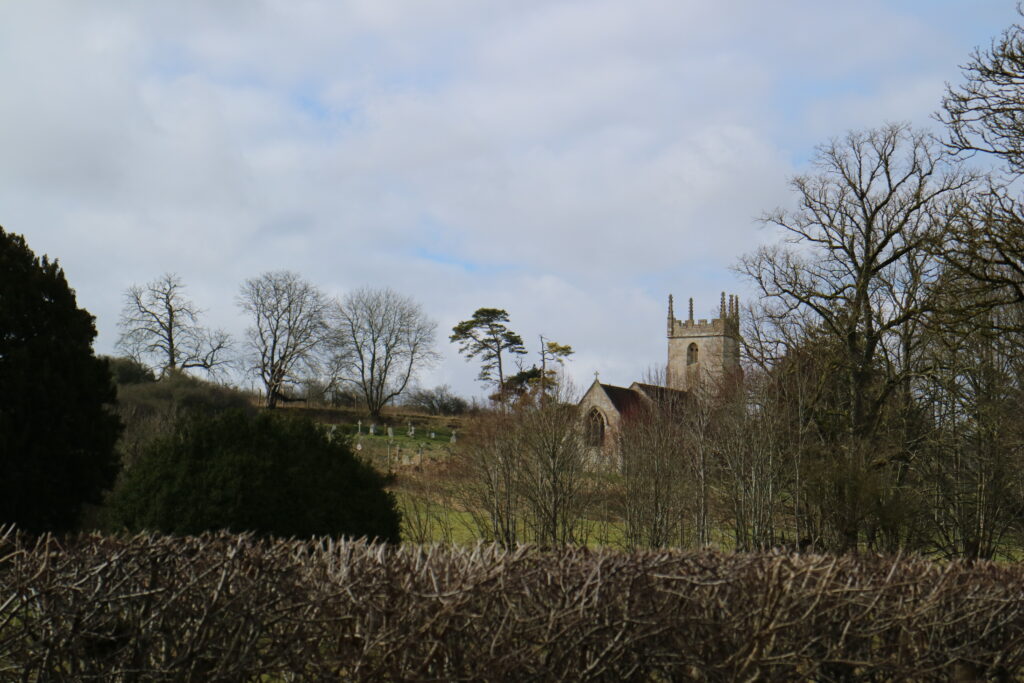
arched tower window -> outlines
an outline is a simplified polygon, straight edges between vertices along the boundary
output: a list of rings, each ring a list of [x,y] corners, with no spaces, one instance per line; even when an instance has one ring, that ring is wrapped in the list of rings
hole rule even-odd
[[[699,359],[698,356],[698,347],[696,343],[692,343],[688,346],[687,353],[687,365],[692,365],[697,363]]]
[[[588,446],[595,447],[600,447],[604,444],[605,426],[605,422],[603,417],[596,409],[592,409],[587,415],[586,426],[586,441]]]

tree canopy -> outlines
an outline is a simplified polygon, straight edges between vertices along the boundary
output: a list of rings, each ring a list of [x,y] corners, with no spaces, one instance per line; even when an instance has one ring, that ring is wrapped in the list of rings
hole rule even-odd
[[[276,407],[279,401],[287,398],[283,393],[286,386],[299,380],[299,374],[304,370],[314,374],[319,367],[318,354],[326,338],[328,301],[318,288],[291,271],[272,271],[247,280],[242,286],[237,299],[238,306],[251,317],[252,326],[247,330],[248,369],[262,381],[266,391],[266,406],[271,409]]]
[[[227,332],[210,330],[201,326],[198,321],[202,311],[183,294],[184,285],[180,277],[172,273],[167,273],[144,286],[134,285],[127,290],[119,324],[122,332],[117,345],[138,362],[148,361],[163,376],[177,370],[200,369],[213,372],[228,362],[231,341]]]
[[[335,303],[330,316],[332,324],[328,339],[332,350],[331,375],[335,383],[346,383],[359,389],[372,416],[379,417],[384,406],[404,392],[417,372],[437,359],[434,349],[436,323],[428,318],[416,301],[389,288],[362,288],[353,291]]]
[[[500,393],[505,381],[505,354],[524,355],[526,351],[522,338],[507,327],[509,316],[505,310],[493,308],[481,308],[476,310],[471,318],[456,324],[449,339],[454,343],[458,343],[460,352],[470,359],[479,357],[483,363],[478,377],[481,381],[496,384]]]
[[[84,503],[98,503],[102,492],[112,484],[120,465],[114,449],[121,423],[107,407],[116,400],[107,362],[95,356],[91,345],[96,334],[93,316],[79,306],[58,262],[35,256],[22,236],[0,231],[0,522],[13,522],[30,532],[73,530]]]

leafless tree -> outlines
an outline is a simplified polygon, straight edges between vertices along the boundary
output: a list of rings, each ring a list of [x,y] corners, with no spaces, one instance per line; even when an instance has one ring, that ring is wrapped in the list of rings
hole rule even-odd
[[[774,305],[767,311],[784,319],[794,317],[826,347],[835,349],[842,386],[838,407],[842,409],[845,438],[835,444],[845,456],[844,470],[852,488],[859,480],[853,473],[869,474],[880,452],[873,442],[890,402],[907,386],[907,378],[917,370],[913,365],[916,326],[936,308],[936,284],[941,273],[939,254],[950,211],[977,180],[961,168],[946,150],[940,149],[924,134],[899,124],[874,130],[854,132],[819,149],[815,162],[817,173],[793,180],[800,206],[794,211],[776,211],[765,216],[764,221],[782,229],[789,244],[764,248],[741,260],[739,268]],[[847,519],[840,544],[852,548],[863,525],[858,494],[852,489],[838,498],[846,501]],[[892,452],[892,461],[906,463],[909,453]],[[900,466],[893,469],[898,484]]]
[[[454,499],[468,512],[473,521],[474,531],[480,538],[507,547],[513,547],[523,540],[520,491],[517,476],[521,454],[516,418],[512,413],[501,411],[486,411],[474,418],[468,438],[460,440],[453,458]]]
[[[721,508],[733,531],[736,548],[743,551],[763,550],[775,545],[781,540],[780,515],[784,498],[792,492],[794,501],[800,499],[792,484],[794,450],[786,448],[783,416],[771,377],[765,373],[747,373],[742,385],[736,383],[728,393],[719,396],[719,404],[715,412],[713,480],[721,502]]]
[[[937,118],[946,125],[946,143],[952,150],[967,154],[981,153],[993,157],[1002,163],[1004,174],[990,178],[984,191],[965,204],[951,232],[947,252],[949,262],[970,278],[965,286],[975,285],[974,292],[982,294],[974,302],[996,306],[1024,303],[1024,204],[1021,200],[1019,179],[1024,173],[1024,56],[1024,25],[1015,22],[985,49],[976,49],[962,69],[964,77],[963,83],[948,86]],[[1018,13],[1024,15],[1024,9],[1018,4]]]
[[[572,384],[565,378],[560,378],[544,394],[538,393],[533,400],[518,403],[513,413],[520,446],[519,459],[516,473],[523,509],[523,521],[533,541],[542,545],[555,547],[585,542],[585,517],[594,500],[592,475],[588,470],[587,448],[583,433],[583,423],[576,408]]]
[[[273,408],[288,397],[283,393],[287,384],[298,381],[298,373],[304,370],[314,375],[318,368],[317,353],[323,344],[327,330],[326,317],[328,306],[327,300],[320,290],[292,271],[272,271],[248,280],[241,286],[237,301],[239,307],[251,317],[252,326],[247,329],[248,364],[250,369],[263,383],[266,393],[266,407]]]
[[[682,392],[666,393],[665,398],[632,415],[624,422],[619,438],[622,467],[622,513],[626,545],[630,548],[654,548],[685,545],[690,525],[687,520],[696,516],[699,485],[696,472],[692,466],[688,444],[691,435],[686,427],[685,415],[690,403]],[[644,382],[657,385],[663,384],[664,373],[648,373]]]
[[[587,534],[585,519],[596,499],[596,479],[588,469],[587,450],[583,436],[583,425],[571,396],[572,384],[561,378],[555,390],[549,390],[543,398],[539,392],[511,406],[485,412],[475,418],[469,437],[459,443],[454,459],[457,481],[457,500],[473,517],[476,532],[483,538],[510,548],[527,540],[547,546],[560,546],[586,542]]]
[[[820,148],[815,163],[818,173],[793,180],[800,204],[796,212],[779,211],[765,215],[764,222],[782,228],[790,247],[768,246],[742,259],[738,269],[759,287],[763,296],[778,302],[777,314],[810,313],[810,322],[841,343],[847,362],[849,398],[848,428],[853,435],[869,433],[882,404],[903,378],[898,374],[889,377],[873,392],[870,387],[876,378],[875,363],[900,328],[928,313],[934,307],[932,285],[940,274],[936,255],[948,215],[946,202],[970,187],[976,179],[958,168],[948,154],[937,148],[926,136],[901,124],[853,134]]]
[[[956,85],[949,85],[937,118],[947,126],[948,144],[957,151],[980,152],[995,155],[1004,161],[1013,173],[1024,173],[1024,118],[1020,115],[1024,104],[1024,26],[1018,23],[1012,25],[993,41],[988,49],[976,49],[963,69],[966,82]],[[1018,12],[1024,16],[1024,10],[1018,5]]]
[[[351,292],[331,307],[329,343],[331,348],[330,372],[333,381],[356,386],[362,393],[370,414],[378,417],[386,404],[406,390],[418,371],[440,358],[434,349],[437,324],[429,319],[416,301],[391,289],[362,288]]]
[[[228,363],[231,346],[230,336],[226,332],[204,328],[198,323],[202,311],[182,293],[185,286],[178,274],[168,273],[145,285],[133,285],[127,289],[119,323],[122,332],[116,345],[137,362],[151,365],[162,377],[177,370],[200,369],[212,372]]]
[[[1019,512],[1024,504],[1024,425],[1019,418],[1019,407],[1024,396],[1024,365],[1018,352],[1024,342],[1020,334],[999,328],[1019,326],[1020,321],[981,321],[970,318],[934,337],[927,350],[933,357],[929,374],[920,381],[920,400],[929,407],[931,426],[924,450],[927,455],[918,465],[925,493],[932,502],[928,537],[944,555],[987,560],[999,554],[1010,556],[1010,542],[1019,542],[1022,529]],[[986,318],[1000,315],[999,309],[992,309]]]

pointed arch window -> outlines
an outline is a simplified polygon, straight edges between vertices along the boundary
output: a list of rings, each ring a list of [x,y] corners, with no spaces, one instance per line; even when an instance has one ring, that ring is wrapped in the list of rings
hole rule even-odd
[[[699,351],[697,343],[692,343],[688,346],[687,353],[687,365],[693,365],[697,363],[699,359]]]
[[[588,446],[595,447],[600,447],[604,444],[605,428],[605,422],[603,417],[597,409],[593,409],[587,414],[586,427],[586,441]]]

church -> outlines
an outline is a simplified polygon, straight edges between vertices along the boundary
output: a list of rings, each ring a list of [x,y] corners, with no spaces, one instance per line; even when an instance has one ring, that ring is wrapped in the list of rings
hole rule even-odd
[[[581,399],[579,409],[584,420],[588,445],[607,457],[617,456],[617,437],[623,425],[653,405],[673,401],[680,402],[701,386],[713,386],[740,372],[739,354],[740,346],[738,296],[722,293],[719,318],[694,320],[693,298],[689,299],[688,316],[684,322],[675,318],[673,296],[669,295],[667,327],[668,348],[664,387],[636,382],[627,387],[605,384],[596,379]]]

